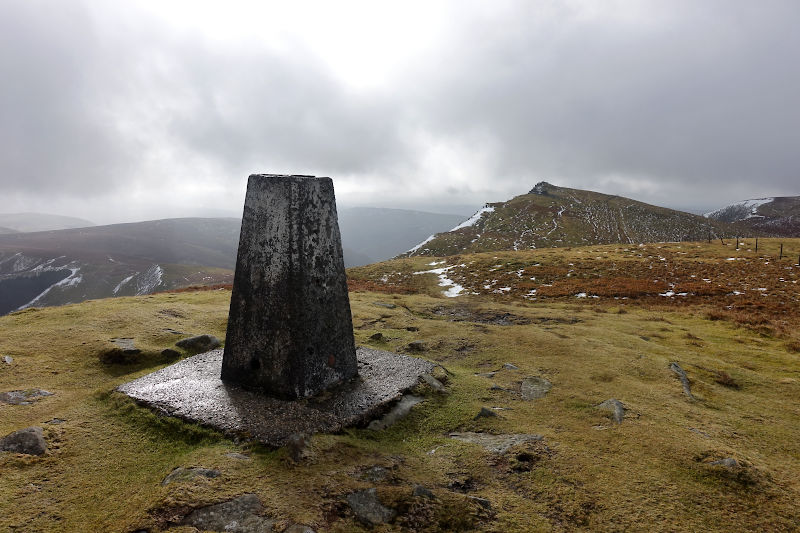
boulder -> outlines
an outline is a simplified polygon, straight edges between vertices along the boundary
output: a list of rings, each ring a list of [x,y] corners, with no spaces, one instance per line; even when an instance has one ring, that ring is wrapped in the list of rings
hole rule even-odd
[[[174,344],[179,347],[194,353],[199,353],[209,351],[217,348],[221,346],[220,340],[214,336],[206,334],[186,338],[178,341]]]
[[[47,449],[47,445],[43,435],[43,431],[41,427],[34,426],[16,431],[0,439],[0,451],[4,451],[39,456],[44,454]]]
[[[274,522],[258,514],[263,511],[263,507],[258,497],[254,494],[245,494],[232,500],[196,509],[184,518],[181,524],[195,527],[199,530],[230,533],[273,533]]]
[[[15,405],[29,405],[43,397],[54,395],[51,392],[40,389],[27,389],[25,390],[17,390],[0,393],[0,403],[5,403]]]
[[[525,378],[522,382],[520,390],[523,400],[532,400],[544,397],[552,387],[551,382],[544,378],[539,376]]]
[[[503,454],[511,448],[516,445],[534,441],[539,441],[543,440],[543,436],[532,434],[508,434],[494,435],[485,433],[465,432],[463,433],[450,433],[449,437],[463,442],[467,442],[479,445],[491,452],[499,454]]]
[[[371,488],[352,493],[347,496],[347,502],[355,514],[359,521],[371,526],[388,523],[396,517],[396,511],[383,505],[379,499],[375,488]]]
[[[481,418],[486,418],[495,417],[499,416],[494,411],[486,407],[482,407],[479,412],[478,412],[474,418],[474,420],[477,420]]]

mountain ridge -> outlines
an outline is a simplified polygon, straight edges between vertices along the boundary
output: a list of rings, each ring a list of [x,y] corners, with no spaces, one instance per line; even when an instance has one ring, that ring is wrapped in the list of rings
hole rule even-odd
[[[598,244],[650,242],[684,240],[702,240],[736,234],[735,228],[726,223],[706,218],[702,216],[657,206],[620,196],[556,186],[545,182],[539,182],[527,193],[503,202],[488,203],[474,215],[449,231],[433,235],[400,256],[427,255],[451,255],[462,253]]]

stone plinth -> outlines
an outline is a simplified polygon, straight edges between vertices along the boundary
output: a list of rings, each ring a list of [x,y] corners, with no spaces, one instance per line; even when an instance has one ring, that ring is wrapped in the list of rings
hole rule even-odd
[[[292,434],[301,433],[309,435],[320,432],[335,432],[352,425],[365,424],[384,411],[407,390],[420,382],[420,375],[431,372],[434,364],[413,357],[361,347],[357,352],[359,377],[342,384],[328,392],[302,401],[290,401],[264,395],[221,380],[222,349],[200,354],[120,386],[118,390],[159,412],[215,428],[226,434],[251,438],[270,446],[284,446]]]
[[[303,176],[251,175],[248,182],[221,374],[222,379],[278,398],[293,399],[308,397],[355,376],[358,370],[350,309],[332,179]]]

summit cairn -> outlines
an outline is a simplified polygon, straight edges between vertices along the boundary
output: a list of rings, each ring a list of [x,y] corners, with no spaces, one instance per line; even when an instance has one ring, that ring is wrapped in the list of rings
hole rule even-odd
[[[298,399],[311,396],[357,375],[358,367],[343,256],[332,180],[326,177],[256,174],[249,177],[244,209],[221,374],[222,379],[284,399]]]

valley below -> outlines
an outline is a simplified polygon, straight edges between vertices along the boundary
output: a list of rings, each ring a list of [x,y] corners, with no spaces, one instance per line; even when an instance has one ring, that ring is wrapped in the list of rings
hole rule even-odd
[[[382,531],[608,531],[631,530],[708,531],[795,531],[800,517],[800,406],[800,338],[799,239],[763,240],[727,241],[594,245],[548,249],[402,258],[348,270],[355,337],[357,344],[421,357],[438,365],[434,385],[422,382],[413,392],[421,401],[402,419],[385,429],[353,428],[338,434],[315,434],[302,450],[265,448],[242,436],[226,435],[151,412],[115,391],[115,387],[192,354],[174,343],[190,335],[209,334],[224,339],[230,295],[228,289],[194,290],[102,299],[57,307],[24,309],[0,318],[0,393],[20,391],[32,399],[26,404],[0,402],[0,434],[33,425],[41,426],[49,450],[42,456],[0,453],[0,531],[196,531],[189,521],[194,512],[247,495],[264,505],[259,514],[272,531],[297,531],[300,524],[319,532]],[[368,494],[386,511],[378,522],[367,519],[355,496]],[[129,339],[140,350],[126,359],[108,358],[116,339]]]

